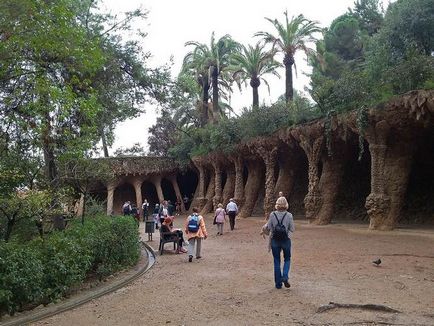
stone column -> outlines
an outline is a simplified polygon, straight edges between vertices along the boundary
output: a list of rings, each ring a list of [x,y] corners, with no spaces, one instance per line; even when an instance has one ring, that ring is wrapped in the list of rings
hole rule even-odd
[[[82,217],[84,213],[85,203],[85,201],[84,194],[81,194],[80,197],[78,204],[77,211],[76,215],[78,216],[76,217]]]
[[[203,163],[203,158],[193,158],[193,162],[197,169],[199,173],[199,177],[197,190],[197,194],[196,198],[193,199],[192,205],[193,207],[193,203],[201,210],[204,206],[206,202],[206,170]]]
[[[162,203],[164,200],[164,196],[161,184],[162,178],[161,176],[155,176],[150,179],[150,180],[154,185],[156,189],[159,202]]]
[[[263,184],[263,165],[256,160],[248,160],[247,162],[248,174],[248,178],[245,187],[245,200],[244,204],[241,208],[240,217],[250,217],[255,206],[260,188]]]
[[[295,174],[294,169],[291,163],[291,160],[288,158],[282,161],[279,161],[279,172],[275,187],[274,193],[276,198],[278,197],[278,193],[281,191],[288,201],[289,202],[291,195],[294,183],[294,176]]]
[[[183,200],[177,180],[176,175],[172,175],[168,177],[169,181],[171,182],[175,192],[178,201],[179,200],[181,204],[181,212],[183,213],[186,211]]]
[[[210,177],[210,181],[208,186],[205,200],[205,203],[201,210],[201,213],[199,214],[203,215],[208,213],[212,211],[213,207],[213,199],[215,192],[215,179],[214,172],[212,172]]]
[[[143,213],[142,212],[142,193],[141,188],[143,181],[143,180],[138,178],[134,178],[132,181],[133,186],[135,191],[136,199],[136,204],[139,214]]]
[[[270,144],[260,143],[256,145],[256,151],[260,156],[263,160],[265,165],[265,188],[264,209],[265,219],[268,219],[269,215],[274,209],[276,199],[275,194],[275,168],[277,161],[277,145],[272,143]]]
[[[241,157],[237,156],[232,158],[235,168],[235,176],[234,195],[234,199],[239,208],[243,206],[244,202],[244,178],[243,174],[244,170],[244,163]]]
[[[218,203],[220,203],[222,198],[222,175],[221,164],[218,159],[217,160],[214,156],[212,159],[212,165],[214,169],[214,181],[215,187],[213,201],[212,199],[213,205],[213,210],[216,210]]]
[[[370,229],[389,230],[394,228],[398,220],[403,204],[408,182],[410,172],[413,150],[414,147],[410,139],[399,139],[398,135],[390,136],[390,127],[386,121],[380,121],[366,131],[365,136],[369,144],[369,148],[371,156],[371,192],[368,196],[365,204],[370,220]]]
[[[112,183],[108,183],[107,186],[107,215],[109,216],[114,214],[113,207],[114,197],[114,193],[116,188],[116,184]]]
[[[234,196],[235,183],[235,179],[236,177],[235,175],[235,171],[233,166],[228,166],[226,169],[226,174],[227,176],[225,185],[223,191],[223,197],[222,202],[224,206],[230,201],[228,200]]]
[[[339,153],[344,153],[344,144],[340,144],[342,151],[335,153],[333,157],[323,156],[323,167],[319,186],[322,200],[320,209],[314,223],[320,225],[325,225],[330,223],[335,212],[335,205],[344,170],[344,155],[340,155]]]
[[[306,218],[311,222],[315,219],[322,204],[322,200],[321,193],[319,187],[319,163],[322,153],[323,146],[324,140],[324,136],[320,136],[314,139],[310,139],[301,134],[299,137],[300,139],[300,145],[304,151],[307,157],[308,161],[308,177],[309,183],[308,188],[308,192],[304,200]]]

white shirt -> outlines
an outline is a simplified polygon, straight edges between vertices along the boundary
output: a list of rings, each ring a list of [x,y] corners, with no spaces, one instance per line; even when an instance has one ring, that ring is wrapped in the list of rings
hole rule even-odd
[[[226,209],[227,212],[238,212],[238,208],[236,204],[236,203],[231,201],[231,202],[228,203]]]

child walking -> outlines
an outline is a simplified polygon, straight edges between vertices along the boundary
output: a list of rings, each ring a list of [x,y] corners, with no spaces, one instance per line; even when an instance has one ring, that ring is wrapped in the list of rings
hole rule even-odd
[[[215,212],[215,220],[217,227],[217,231],[218,229],[217,235],[223,235],[223,228],[226,217],[226,212],[224,208],[223,207],[222,203],[220,203],[219,202],[218,207]]]
[[[192,208],[193,213],[186,219],[185,228],[185,233],[187,237],[189,242],[188,247],[189,262],[192,262],[195,247],[196,249],[196,259],[201,259],[201,245],[202,239],[207,239],[208,235],[206,229],[204,220],[202,216],[198,213],[199,211],[197,207]]]

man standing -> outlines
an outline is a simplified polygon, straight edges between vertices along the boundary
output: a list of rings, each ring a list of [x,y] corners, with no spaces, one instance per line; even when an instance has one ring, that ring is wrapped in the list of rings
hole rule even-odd
[[[233,198],[232,197],[227,205],[226,210],[226,211],[229,217],[230,227],[231,230],[234,230],[235,224],[235,218],[238,213],[238,207]]]
[[[147,200],[148,199],[144,199],[144,201],[142,205],[143,217],[143,218],[144,223],[147,219],[149,214],[149,204]]]

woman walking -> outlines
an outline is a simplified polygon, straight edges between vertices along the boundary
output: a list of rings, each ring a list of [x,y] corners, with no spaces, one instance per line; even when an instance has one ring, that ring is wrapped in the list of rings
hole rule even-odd
[[[223,207],[222,203],[220,203],[219,202],[218,207],[215,212],[215,224],[217,225],[217,229],[218,229],[217,235],[223,235],[223,227],[224,225],[226,212]]]
[[[274,273],[275,287],[278,289],[282,288],[282,282],[286,288],[290,288],[289,277],[291,250],[291,238],[295,228],[292,214],[287,211],[289,207],[288,203],[285,197],[279,197],[276,202],[275,209],[277,210],[269,214],[268,222],[263,226],[261,234],[270,234],[270,245],[274,260]],[[281,254],[282,250],[284,259],[283,266],[283,270],[281,270]]]
[[[189,262],[192,262],[194,250],[196,246],[196,259],[201,259],[201,245],[202,239],[207,239],[208,234],[207,233],[204,220],[202,216],[198,214],[199,211],[197,207],[193,207],[193,214],[187,217],[185,225],[185,232],[189,242],[188,247]]]

